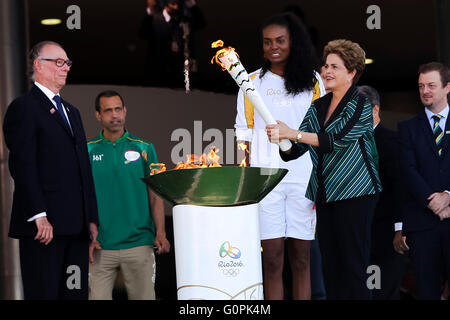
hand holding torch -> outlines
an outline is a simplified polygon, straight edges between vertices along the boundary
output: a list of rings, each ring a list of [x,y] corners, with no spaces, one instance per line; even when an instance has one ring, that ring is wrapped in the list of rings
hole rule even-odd
[[[240,61],[238,56],[234,49],[234,48],[229,47],[220,49],[213,58],[211,63],[217,62],[222,68],[222,70],[227,70],[230,75],[235,81],[243,92],[248,98],[265,122],[267,124],[278,124],[275,120],[268,109],[259,93],[254,86],[254,85],[247,72]],[[282,151],[288,151],[291,147],[291,142],[287,139],[283,139],[278,144]],[[214,48],[223,47],[223,41],[219,40],[210,45]]]

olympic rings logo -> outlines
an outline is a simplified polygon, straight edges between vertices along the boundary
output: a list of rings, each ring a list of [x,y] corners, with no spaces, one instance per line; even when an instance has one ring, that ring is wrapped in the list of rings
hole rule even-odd
[[[230,242],[228,240],[221,245],[219,252],[219,256],[222,258],[228,256],[233,259],[239,259],[241,256],[241,250],[236,247],[231,246]]]
[[[239,269],[226,269],[222,270],[222,271],[225,276],[232,277],[230,276],[235,277],[239,274],[239,271],[240,273]]]

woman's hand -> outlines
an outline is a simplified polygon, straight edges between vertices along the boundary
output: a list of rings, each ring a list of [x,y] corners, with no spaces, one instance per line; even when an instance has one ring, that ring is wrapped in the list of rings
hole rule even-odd
[[[284,123],[281,121],[277,120],[277,124],[271,125],[267,125],[266,127],[266,131],[270,142],[273,143],[277,143],[284,139],[295,140],[296,140],[298,132],[297,130],[292,129]]]

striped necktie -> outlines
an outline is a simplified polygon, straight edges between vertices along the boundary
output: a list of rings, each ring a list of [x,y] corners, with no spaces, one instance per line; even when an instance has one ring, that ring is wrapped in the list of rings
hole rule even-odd
[[[440,156],[442,152],[442,148],[443,132],[440,126],[439,125],[440,120],[442,117],[440,114],[432,116],[433,121],[434,119],[433,131],[433,135],[435,140],[439,155]]]

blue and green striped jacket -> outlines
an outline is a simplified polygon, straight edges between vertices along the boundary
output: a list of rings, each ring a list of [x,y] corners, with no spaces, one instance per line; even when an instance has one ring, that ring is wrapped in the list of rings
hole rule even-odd
[[[313,168],[306,193],[306,197],[312,201],[322,203],[354,198],[377,193],[382,190],[378,172],[378,155],[374,138],[372,106],[366,97],[358,93],[355,86],[351,86],[325,125],[324,121],[332,98],[332,92],[313,102],[298,130],[305,132],[318,133],[319,146],[315,147],[300,143],[294,143],[290,154],[286,154],[280,151],[281,158],[286,161],[295,159],[309,151],[313,164]]]

